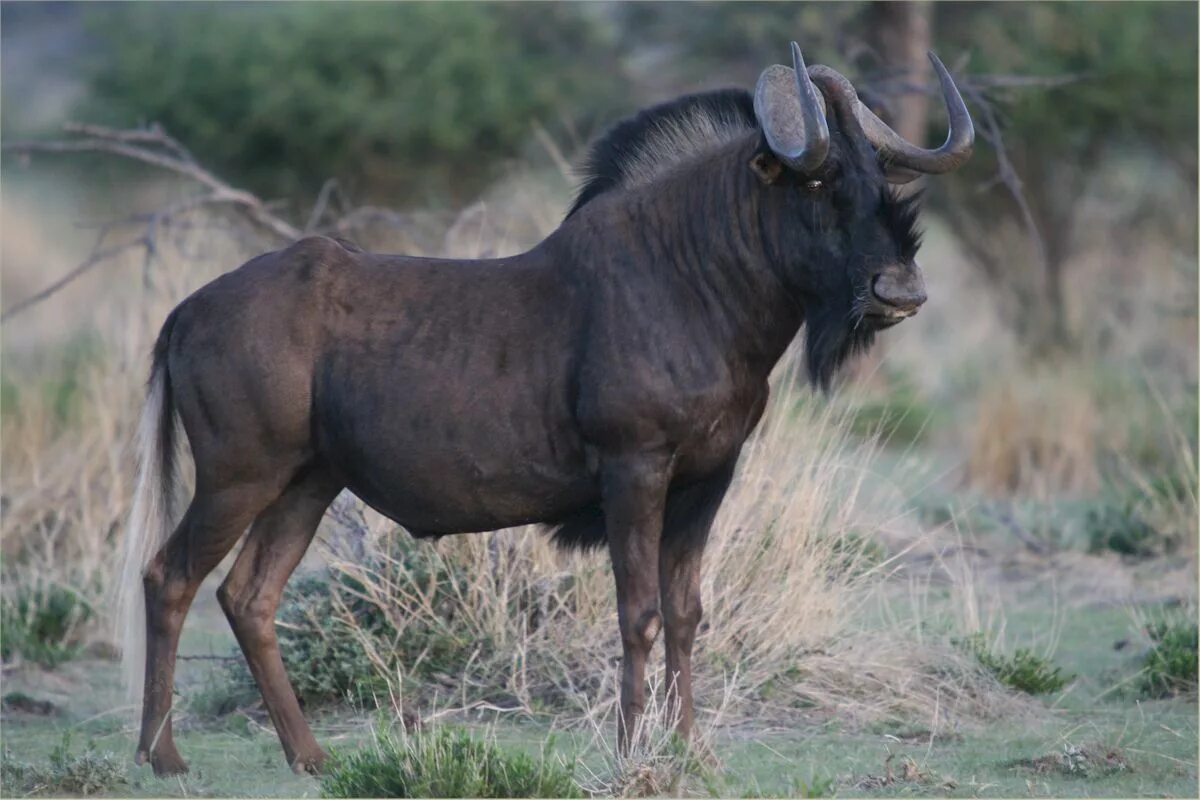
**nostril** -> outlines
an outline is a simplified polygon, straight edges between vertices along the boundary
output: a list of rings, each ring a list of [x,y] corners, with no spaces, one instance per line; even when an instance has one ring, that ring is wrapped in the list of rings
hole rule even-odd
[[[885,275],[881,273],[874,276],[871,281],[871,292],[874,297],[884,302],[889,302],[886,298],[886,287],[882,285]]]

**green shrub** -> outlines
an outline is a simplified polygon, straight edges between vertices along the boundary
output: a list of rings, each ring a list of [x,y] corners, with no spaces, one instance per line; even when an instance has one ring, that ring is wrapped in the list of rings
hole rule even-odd
[[[346,603],[336,579],[308,575],[294,578],[285,591],[276,620],[276,627],[281,654],[294,690],[302,705],[311,708],[349,700],[358,704],[373,705],[376,695],[387,696],[387,687],[351,625],[356,625],[363,636],[383,639],[394,632],[378,609],[365,603],[351,601]],[[226,665],[224,679],[204,688],[195,698],[194,710],[209,715],[225,715],[258,696],[254,681],[240,650],[235,648],[233,657]]]
[[[1142,518],[1132,503],[1128,502],[1119,505],[1105,504],[1087,511],[1085,529],[1088,541],[1088,551],[1093,554],[1108,551],[1134,557],[1151,557],[1157,554],[1163,545],[1157,531]]]
[[[37,583],[30,585],[19,585],[0,599],[0,657],[7,662],[17,656],[49,668],[76,657],[80,648],[79,634],[81,627],[92,617],[92,609],[77,593],[56,584]]]
[[[434,612],[403,619],[399,631],[396,624],[404,612],[370,600],[370,594],[357,578],[341,570],[329,575],[299,575],[288,584],[277,616],[277,632],[281,653],[295,692],[306,709],[346,701],[370,707],[388,695],[387,679],[399,669],[418,682],[441,673],[458,674],[478,649],[490,650],[489,641],[455,625],[455,595],[464,590],[460,572],[430,548],[397,538],[388,564],[374,561],[363,566],[368,573],[398,572],[413,588],[435,587],[428,606]],[[237,657],[229,661],[225,671],[226,685],[209,686],[196,698],[209,714],[225,714],[257,696],[254,682],[239,650]],[[370,650],[386,661],[372,660]]]
[[[96,752],[90,744],[81,754],[72,755],[70,751],[70,736],[69,731],[51,753],[48,765],[37,765],[13,759],[8,752],[4,752],[0,765],[0,783],[6,796],[42,794],[57,795],[91,795],[103,792],[111,792],[127,783],[124,768],[121,763],[113,754]]]
[[[975,634],[960,641],[960,645],[1003,684],[1019,691],[1034,695],[1057,692],[1074,679],[1074,675],[1064,675],[1061,668],[1026,648],[1017,648],[1011,656],[995,652],[988,644],[982,634]]]
[[[581,796],[572,771],[543,757],[536,759],[524,754],[509,754],[502,751],[493,742],[477,739],[462,731],[445,728],[438,728],[424,733],[394,735],[386,730],[377,731],[372,747],[351,753],[334,752],[321,781],[321,796],[334,798],[397,797],[459,798],[464,797],[499,798],[534,797],[572,798]]]
[[[156,120],[217,172],[270,197],[311,194],[328,178],[337,177],[356,199],[407,207],[424,204],[428,196],[463,199],[487,185],[531,137],[533,121],[552,127],[606,111],[622,100],[623,88],[615,39],[596,16],[573,4],[476,3],[366,3],[234,4],[196,3],[164,6],[120,4],[89,14],[97,49],[80,116],[121,126]]]
[[[1089,553],[1099,553],[1109,551],[1135,558],[1147,558],[1175,552],[1179,543],[1176,536],[1160,530],[1147,519],[1146,508],[1161,498],[1155,494],[1147,496],[1131,496],[1119,502],[1105,502],[1089,510],[1084,523]],[[1173,491],[1173,483],[1164,482],[1161,491],[1166,492]]]
[[[1151,697],[1164,697],[1182,693],[1195,693],[1197,689],[1198,657],[1198,625],[1194,618],[1190,620],[1178,619],[1157,621],[1147,626],[1147,632],[1154,644],[1146,659],[1139,681],[1139,689],[1143,695]]]

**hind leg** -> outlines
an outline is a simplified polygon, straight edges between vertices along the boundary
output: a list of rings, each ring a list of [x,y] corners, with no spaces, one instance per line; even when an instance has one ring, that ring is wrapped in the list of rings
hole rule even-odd
[[[218,591],[218,597],[246,658],[280,739],[288,762],[296,772],[318,773],[326,757],[306,723],[282,662],[275,629],[275,616],[285,584],[305,553],[327,508],[343,486],[318,470],[314,470],[293,482],[276,501],[258,516],[228,576]]]
[[[240,485],[216,491],[199,489],[176,530],[146,568],[143,580],[147,624],[146,661],[142,723],[136,758],[138,764],[150,762],[157,776],[186,773],[187,766],[174,744],[170,716],[178,642],[184,620],[201,582],[232,548],[254,517],[278,492],[278,487]]]

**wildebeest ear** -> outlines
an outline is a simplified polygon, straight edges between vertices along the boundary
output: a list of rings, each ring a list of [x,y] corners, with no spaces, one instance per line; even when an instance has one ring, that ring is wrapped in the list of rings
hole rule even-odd
[[[750,168],[764,184],[770,185],[778,181],[784,170],[784,166],[771,152],[763,150],[756,153],[749,162]]]

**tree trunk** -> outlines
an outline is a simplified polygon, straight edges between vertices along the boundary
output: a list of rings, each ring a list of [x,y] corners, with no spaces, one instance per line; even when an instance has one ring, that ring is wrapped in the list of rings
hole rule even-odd
[[[884,118],[899,134],[912,143],[923,146],[929,111],[929,96],[922,91],[912,91],[925,84],[932,72],[926,56],[931,40],[932,3],[927,0],[908,0],[901,2],[876,1],[867,4],[864,18],[866,43],[877,64],[882,86],[886,87],[888,113]],[[856,383],[866,383],[883,386],[886,380],[879,370],[885,351],[885,338],[880,338],[869,352],[860,357],[852,369],[852,380]]]
[[[888,101],[892,111],[889,123],[902,136],[917,145],[924,145],[930,101],[929,95],[919,91],[903,91],[908,87],[916,88],[924,85],[931,73],[926,54],[930,48],[933,5],[929,0],[912,0],[900,2],[881,2],[877,0],[868,4],[865,16],[865,36],[867,45],[878,59],[883,74],[891,79],[895,89]]]

